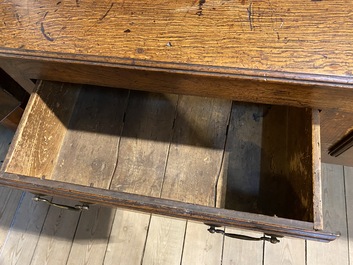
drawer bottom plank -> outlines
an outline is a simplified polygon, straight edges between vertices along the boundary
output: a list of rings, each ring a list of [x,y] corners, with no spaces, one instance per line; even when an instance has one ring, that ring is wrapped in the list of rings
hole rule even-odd
[[[112,89],[84,86],[80,90],[74,109],[69,122],[67,123],[65,135],[59,155],[52,174],[51,179],[55,180],[101,188],[109,188],[115,169],[121,132],[123,127],[123,120],[128,98],[128,91],[122,90],[117,91]],[[46,93],[45,88],[40,91]]]
[[[216,99],[185,96],[180,96],[175,123],[172,142],[170,148],[161,197],[169,199],[202,205],[211,206],[216,206],[216,187],[221,169],[222,160],[226,138],[228,121],[231,108],[231,101]]]
[[[174,118],[176,114],[176,107],[179,96],[173,95],[166,95],[131,91],[125,117],[124,126],[118,151],[117,166],[112,178],[110,189],[118,191],[144,195],[149,196],[160,197],[161,193],[171,138],[172,136]]]

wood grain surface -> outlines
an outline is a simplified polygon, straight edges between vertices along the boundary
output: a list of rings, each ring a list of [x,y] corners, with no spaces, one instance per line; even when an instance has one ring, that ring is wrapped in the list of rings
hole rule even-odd
[[[68,259],[66,265],[90,265],[103,264],[104,259],[112,226],[115,216],[115,209],[91,204],[89,210],[82,212],[79,222],[77,226]]]
[[[168,153],[173,130],[173,124],[176,111],[176,107],[178,96],[174,95],[167,95],[139,92],[131,91],[125,117],[124,127],[119,148],[119,152],[116,171],[114,172],[111,184],[110,189],[120,191],[151,196],[160,197],[168,158]]]
[[[161,197],[181,201],[203,205],[212,206],[216,205],[216,186],[220,173],[226,138],[227,128],[231,106],[231,101],[198,97],[180,96],[175,123],[172,141],[170,148]]]
[[[148,234],[146,241],[146,246],[144,252],[143,258],[142,265],[147,265],[151,264],[160,265],[168,264],[173,265],[181,264],[182,252],[183,252],[184,240],[186,226],[186,222],[187,221],[152,215],[151,220],[149,227]]]
[[[224,237],[218,234],[212,234],[207,231],[208,227],[205,224],[192,222],[187,223],[185,238],[184,246],[184,250],[181,265],[196,264],[202,264],[206,265],[219,264],[222,258],[222,249]]]
[[[128,95],[128,90],[121,91],[109,89],[102,91],[102,88],[90,87],[86,87],[71,89],[72,93],[79,93],[72,115],[67,115],[70,121],[66,125],[64,137],[62,141],[60,152],[53,170],[52,179],[89,186],[104,188],[108,189],[116,167],[118,147],[120,140],[120,136],[123,125],[123,119],[127,103]],[[68,118],[64,117],[64,121]]]
[[[47,215],[49,207],[48,205],[35,202],[31,199],[35,196],[27,192],[23,199],[23,203],[20,204],[17,210],[16,216],[7,236],[7,244],[4,245],[0,254],[0,260],[2,264],[19,264],[28,265],[30,264],[41,233],[41,231]]]
[[[0,201],[2,202],[0,205],[0,252],[7,237],[9,229],[10,229],[15,215],[17,210],[17,206],[23,197],[23,192],[19,190],[12,189],[7,187],[0,187]],[[0,166],[2,165],[2,161],[4,160],[11,141],[14,133],[10,130],[0,125]],[[1,264],[1,258],[0,261]]]
[[[67,240],[73,240],[74,235],[81,212],[71,211],[51,206],[46,217],[46,220],[44,224],[32,258],[31,265],[50,264],[57,265],[66,264],[72,247],[64,242]],[[69,200],[53,198],[53,202],[68,205],[76,203]],[[42,203],[37,203],[42,207],[43,207]]]
[[[222,71],[245,74],[286,76],[300,74],[315,75],[310,79],[331,79],[340,78],[342,82],[351,82],[353,64],[351,48],[352,33],[352,8],[346,0],[339,0],[334,2],[324,1],[308,1],[304,4],[300,1],[260,1],[240,0],[224,1],[218,0],[196,1],[185,0],[179,1],[114,1],[106,0],[97,2],[89,1],[55,1],[51,2],[30,0],[25,2],[13,1],[2,1],[1,7],[2,19],[0,25],[1,35],[7,37],[0,40],[1,53],[20,53],[55,58],[84,58],[94,61],[102,61],[103,56],[107,62],[127,64],[159,66],[166,65],[171,68],[185,68],[194,69],[199,67],[212,71]]]
[[[302,240],[285,238],[281,238],[279,244],[275,245],[266,242],[264,248],[264,265],[278,264],[295,265],[306,265],[306,258],[305,254],[306,242]]]
[[[239,240],[232,238],[224,237],[223,249],[222,258],[222,264],[227,265],[232,265],[241,264],[248,265],[259,264],[263,264],[264,250],[264,241],[251,241]],[[248,231],[232,228],[227,228],[224,230],[228,233],[232,233],[244,235],[254,237],[260,237],[264,234],[257,232]]]
[[[104,260],[104,264],[109,265],[140,264],[142,261],[148,229],[150,223],[151,215],[147,214],[120,210],[117,210],[116,212],[114,221],[110,235],[109,241]]]
[[[349,265],[348,240],[346,208],[344,174],[344,167],[336,165],[323,164],[322,170],[323,172],[322,184],[323,188],[323,204],[324,208],[323,211],[324,229],[328,229],[331,231],[339,231],[341,235],[337,240],[328,244],[323,244],[316,242],[307,242],[307,265],[325,264],[340,264]]]
[[[42,178],[51,177],[62,142],[66,131],[66,127],[70,117],[79,89],[70,89],[71,85],[59,85],[55,83],[48,83],[43,90],[41,85],[38,90],[32,95],[16,134],[14,140],[17,144],[13,151],[13,156],[7,158],[12,162],[7,165],[5,160],[4,170],[15,173],[22,171],[27,175]],[[42,132],[47,132],[47,135],[43,135]]]

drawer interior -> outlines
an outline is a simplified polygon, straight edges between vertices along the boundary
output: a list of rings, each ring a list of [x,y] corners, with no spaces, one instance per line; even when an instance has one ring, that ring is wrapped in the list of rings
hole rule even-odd
[[[159,94],[82,85],[65,84],[41,81],[31,97],[2,169],[5,172],[33,178],[57,181],[196,204],[309,222],[313,222],[318,229],[322,227],[320,172],[320,149],[318,112],[310,109],[235,102],[219,99],[166,94]]]

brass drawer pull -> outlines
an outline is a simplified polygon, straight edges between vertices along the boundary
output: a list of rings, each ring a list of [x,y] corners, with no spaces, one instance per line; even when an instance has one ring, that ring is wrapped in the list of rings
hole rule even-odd
[[[71,206],[60,204],[54,203],[44,198],[39,196],[35,196],[32,200],[38,202],[44,202],[52,206],[58,207],[59,208],[68,210],[77,211],[88,210],[89,208],[89,206],[85,204],[79,205]]]
[[[264,240],[262,241],[267,241],[273,244],[276,244],[280,242],[280,240],[278,240],[276,236],[265,236],[258,238],[248,236],[237,234],[227,233],[223,230],[219,229],[216,229],[216,226],[212,225],[209,226],[211,227],[207,230],[211,233],[218,233],[228,237],[233,238],[250,241],[259,241]]]

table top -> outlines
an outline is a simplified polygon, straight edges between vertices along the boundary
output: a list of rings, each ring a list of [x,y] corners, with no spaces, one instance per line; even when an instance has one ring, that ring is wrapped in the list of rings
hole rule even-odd
[[[353,7],[349,0],[324,1],[296,0],[251,1],[247,0],[193,0],[167,1],[155,0],[83,1],[7,0],[0,3],[1,21],[0,56],[34,56],[52,59],[66,59],[105,64],[115,64],[142,67],[246,76],[252,76],[266,78],[299,80],[313,82],[349,85],[353,84],[353,52],[352,48],[353,32]]]

